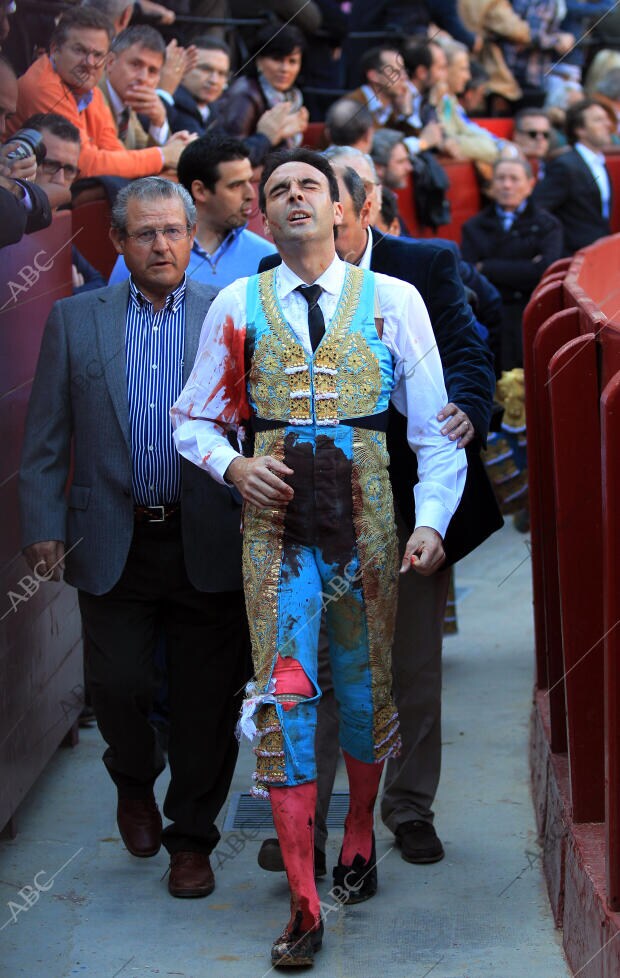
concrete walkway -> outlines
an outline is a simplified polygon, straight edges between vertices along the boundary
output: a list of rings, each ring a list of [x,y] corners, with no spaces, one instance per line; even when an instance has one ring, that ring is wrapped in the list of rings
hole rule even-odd
[[[377,827],[380,891],[373,901],[327,914],[325,943],[313,969],[317,978],[564,978],[570,976],[553,925],[542,880],[528,783],[527,744],[533,670],[529,551],[524,537],[508,526],[457,568],[459,634],[445,640],[444,766],[435,822],[447,852],[444,861],[428,867],[408,865],[392,847],[392,836],[380,823]],[[100,761],[102,742],[96,730],[85,730],[76,749],[60,749],[18,814],[20,834],[0,851],[0,978],[119,978],[150,978],[154,975],[190,978],[265,978],[270,974],[269,948],[288,917],[285,878],[259,870],[255,855],[266,832],[247,822],[224,835],[215,856],[216,892],[205,900],[175,900],[166,893],[166,853],[145,861],[129,857],[119,838],[114,816],[115,793]],[[251,758],[244,747],[233,786],[234,792],[248,792]],[[342,835],[335,830],[328,849],[328,867],[336,860]],[[329,903],[330,878],[320,884],[321,899]],[[335,789],[347,790],[343,769]],[[166,785],[162,775],[157,793],[162,800]]]

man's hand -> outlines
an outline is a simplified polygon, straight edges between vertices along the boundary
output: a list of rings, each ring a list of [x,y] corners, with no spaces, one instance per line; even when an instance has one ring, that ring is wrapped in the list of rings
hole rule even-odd
[[[225,479],[233,484],[247,502],[264,509],[280,508],[291,502],[294,492],[282,479],[293,474],[293,470],[271,456],[261,456],[247,459],[240,456],[231,462],[225,473]]]
[[[443,131],[441,125],[436,121],[431,121],[423,128],[419,135],[420,147],[424,150],[431,149],[440,146],[443,140]],[[424,147],[421,146],[424,142]]]
[[[557,40],[554,49],[557,54],[562,55],[566,54],[575,46],[576,40],[573,34],[568,32],[559,32]]]
[[[173,95],[181,81],[184,74],[196,65],[198,52],[194,45],[186,49],[179,46],[175,38],[166,47],[166,58],[162,68],[158,87]]]
[[[85,284],[84,276],[78,270],[75,264],[72,264],[72,285],[74,290],[81,287]]]
[[[128,106],[143,115],[147,116],[150,123],[154,126],[162,126],[167,118],[164,104],[155,90],[147,85],[134,85],[127,93],[126,97]]]
[[[60,541],[46,541],[33,544],[23,550],[24,556],[31,570],[41,578],[56,581],[61,581],[64,570],[64,558],[65,550],[64,543]]]
[[[179,158],[185,147],[188,143],[194,141],[197,137],[196,133],[190,134],[188,131],[185,130],[174,133],[170,138],[161,148],[164,159],[164,168],[176,168]]]
[[[400,570],[401,574],[409,571],[411,567],[422,576],[429,576],[437,570],[445,560],[445,555],[442,538],[437,531],[429,527],[419,526],[414,531],[407,543]]]
[[[0,173],[7,179],[16,179],[35,181],[37,170],[37,162],[35,156],[31,155],[24,158],[16,159],[8,159],[8,154],[15,149],[15,144],[8,143],[0,148]]]
[[[175,22],[176,16],[175,11],[151,0],[139,0],[139,4],[143,15],[149,18],[156,19],[160,25],[169,25]]]
[[[466,413],[460,409],[454,403],[450,402],[437,414],[437,419],[440,421],[448,420],[441,430],[441,435],[446,435],[454,442],[458,437],[457,448],[463,448],[472,441],[475,436],[475,431],[473,426]]]

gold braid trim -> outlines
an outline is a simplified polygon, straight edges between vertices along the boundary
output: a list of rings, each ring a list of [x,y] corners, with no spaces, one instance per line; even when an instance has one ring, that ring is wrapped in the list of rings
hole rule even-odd
[[[368,652],[373,705],[375,760],[379,761],[397,752],[400,746],[397,711],[392,698],[391,653],[395,625],[398,572],[398,554],[392,497],[387,470],[388,457],[383,433],[355,428],[353,438],[352,486],[353,498],[353,518],[360,561],[361,581],[366,613],[369,648]]]

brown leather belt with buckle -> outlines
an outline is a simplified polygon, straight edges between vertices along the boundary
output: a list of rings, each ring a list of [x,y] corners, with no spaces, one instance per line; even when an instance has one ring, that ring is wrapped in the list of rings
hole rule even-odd
[[[134,506],[134,518],[137,523],[163,523],[180,512],[180,503],[174,504],[165,504],[154,506]]]

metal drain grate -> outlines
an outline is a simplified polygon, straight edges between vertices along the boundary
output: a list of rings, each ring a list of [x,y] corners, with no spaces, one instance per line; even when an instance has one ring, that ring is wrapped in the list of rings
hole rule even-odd
[[[271,807],[269,801],[252,797],[250,794],[236,792],[231,795],[222,831],[232,831],[236,829],[255,829],[259,831],[274,831]],[[327,828],[342,829],[349,805],[349,792],[334,792],[331,797],[327,820]]]

